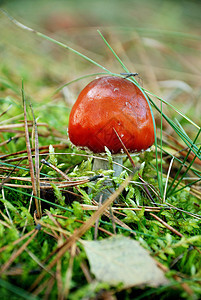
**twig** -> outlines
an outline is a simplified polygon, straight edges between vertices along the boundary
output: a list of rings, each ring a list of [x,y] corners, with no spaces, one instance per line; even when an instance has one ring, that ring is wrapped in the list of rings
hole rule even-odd
[[[181,237],[183,237],[183,235],[175,229],[160,218],[154,214],[152,213],[149,214],[152,216],[162,224],[168,229],[178,236]]]

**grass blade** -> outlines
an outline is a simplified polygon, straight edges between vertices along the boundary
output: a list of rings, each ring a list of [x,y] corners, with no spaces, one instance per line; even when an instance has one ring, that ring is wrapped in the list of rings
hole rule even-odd
[[[25,135],[27,152],[29,165],[31,179],[32,183],[33,195],[37,197],[36,182],[34,171],[34,168],[32,156],[30,143],[29,138],[28,126],[27,117],[26,106],[26,102],[25,98],[23,82],[22,83],[22,97],[24,112],[24,119]],[[35,200],[36,209],[38,218],[41,218],[41,213],[39,201],[37,198],[34,198]]]
[[[168,190],[167,194],[169,195],[174,193],[176,189],[181,182],[184,177],[185,177],[187,173],[191,168],[196,158],[200,154],[201,150],[201,146],[198,150],[197,153],[192,160],[189,165],[176,184],[175,186],[174,184],[177,179],[190,154],[193,146],[196,142],[200,134],[201,130],[201,127],[197,134],[192,145],[189,148],[189,150],[182,163],[180,167],[177,171],[176,176],[175,174],[174,179],[168,189]],[[174,186],[174,188],[173,189],[173,184]]]
[[[38,135],[37,124],[34,113],[32,106],[31,104],[30,106],[34,122],[34,126],[35,144],[35,175],[36,191],[36,195],[39,199],[40,197],[40,175],[39,158],[39,146]],[[42,201],[38,200],[38,216],[41,217],[42,217],[42,213],[41,202]]]

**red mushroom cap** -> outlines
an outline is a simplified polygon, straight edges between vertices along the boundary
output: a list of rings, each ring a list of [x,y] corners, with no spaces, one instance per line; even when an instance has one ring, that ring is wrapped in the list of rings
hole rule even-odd
[[[138,87],[130,81],[119,77],[105,76],[90,82],[80,93],[77,100],[72,108],[69,119],[69,126],[68,130],[70,140],[75,146],[86,147],[96,153],[100,153],[105,151],[105,146],[113,153],[121,153],[122,146],[114,130],[115,129],[126,147],[131,152],[145,150],[151,146],[154,142],[154,125],[150,109],[145,97]]]

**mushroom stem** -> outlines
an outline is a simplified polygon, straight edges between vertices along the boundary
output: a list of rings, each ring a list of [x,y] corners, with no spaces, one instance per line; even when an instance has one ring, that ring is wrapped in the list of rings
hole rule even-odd
[[[123,165],[123,156],[122,154],[120,155],[114,155],[112,156],[113,162],[113,172],[114,170],[113,176],[118,177],[123,170],[122,163]],[[95,158],[93,164],[93,171],[102,169],[103,170],[107,170],[110,168],[108,160],[102,159],[104,157],[100,157],[100,159],[99,158]],[[106,189],[98,194],[95,198],[95,200],[99,201],[101,195],[102,197],[102,202],[106,200],[115,190],[114,187],[109,188],[111,189]],[[107,180],[104,183],[104,185],[111,185],[111,181]]]

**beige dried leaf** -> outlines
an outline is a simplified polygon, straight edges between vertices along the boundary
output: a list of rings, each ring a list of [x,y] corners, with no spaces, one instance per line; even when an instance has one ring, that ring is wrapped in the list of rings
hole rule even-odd
[[[161,269],[159,269],[155,261],[143,247],[136,241],[128,237],[124,237],[119,235],[99,241],[83,241],[83,244],[90,263],[91,271],[99,281],[107,282],[112,285],[116,285],[122,282],[124,287],[139,286],[150,286],[155,287],[169,283],[168,282]]]

